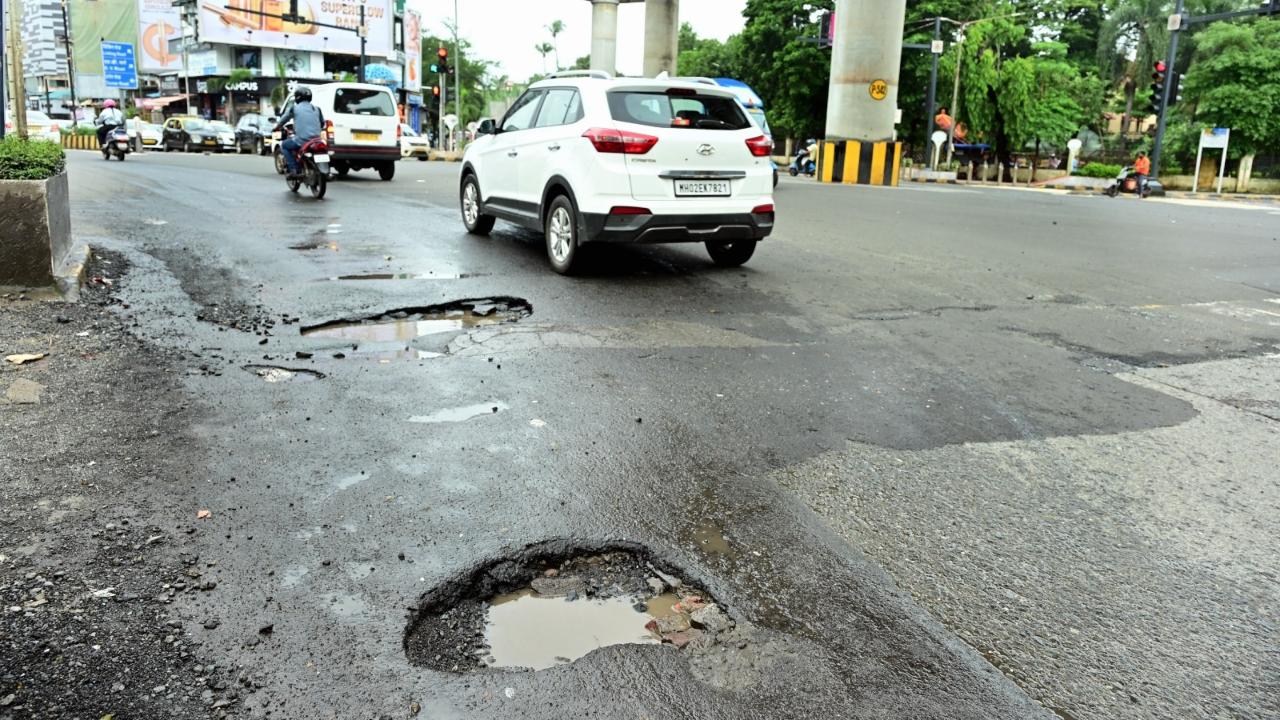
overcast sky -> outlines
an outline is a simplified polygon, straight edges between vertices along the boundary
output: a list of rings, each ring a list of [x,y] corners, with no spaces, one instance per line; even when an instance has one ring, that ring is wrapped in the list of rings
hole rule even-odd
[[[559,37],[560,64],[570,66],[576,58],[590,54],[591,4],[586,0],[458,0],[460,34],[472,43],[475,52],[482,58],[500,63],[499,71],[518,81],[543,71],[543,60],[533,47],[551,38],[545,27],[558,18],[566,24],[565,30]],[[681,0],[680,20],[691,24],[700,36],[724,39],[742,29],[744,22],[742,13],[747,0]],[[644,10],[642,3],[621,4],[619,11],[618,67],[619,73],[639,75],[642,67]],[[442,20],[452,18],[453,4],[447,0],[408,0],[409,7],[423,13],[423,32],[440,35],[446,34]],[[547,70],[554,69],[553,55],[547,58]],[[423,48],[424,55],[435,49]]]

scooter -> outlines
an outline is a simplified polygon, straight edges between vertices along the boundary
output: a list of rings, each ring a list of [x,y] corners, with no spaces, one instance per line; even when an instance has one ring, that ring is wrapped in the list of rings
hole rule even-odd
[[[324,197],[331,168],[327,144],[324,139],[317,137],[306,142],[299,151],[299,166],[301,171],[299,175],[295,176],[286,175],[286,184],[292,192],[297,193],[303,184],[307,186],[314,198],[319,199]],[[282,152],[288,151],[282,148]]]
[[[1131,166],[1125,166],[1117,176],[1103,191],[1109,197],[1117,197],[1119,193],[1139,194],[1138,185],[1139,181]],[[1140,198],[1155,196],[1161,196],[1165,194],[1162,184],[1157,180],[1152,179],[1148,176],[1144,182]]]
[[[106,141],[100,149],[105,160],[110,160],[113,155],[120,161],[124,161],[126,155],[132,152],[132,144],[127,130],[119,126],[112,126],[107,130]]]
[[[816,164],[814,160],[810,158],[808,148],[801,148],[794,157],[789,167],[788,171],[791,176],[795,177],[802,173],[811,177],[816,174]]]

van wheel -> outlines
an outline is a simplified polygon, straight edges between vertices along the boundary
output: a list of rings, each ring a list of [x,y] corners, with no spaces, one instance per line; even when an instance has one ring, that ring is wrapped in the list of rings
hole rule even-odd
[[[389,161],[382,164],[378,167],[378,174],[382,181],[390,181],[394,178],[395,172],[395,162]]]
[[[553,269],[558,273],[568,275],[573,273],[579,253],[577,212],[571,200],[566,195],[560,195],[553,200],[547,214],[544,226],[548,258]]]
[[[468,174],[463,181],[460,194],[461,207],[465,227],[470,234],[479,235],[488,235],[494,226],[496,218],[482,213],[481,195],[478,187],[478,183],[474,175]]]
[[[757,244],[757,240],[740,240],[731,242],[706,242],[706,248],[711,258],[716,265],[722,267],[735,267],[740,266],[747,262],[753,255]]]
[[[346,178],[350,171],[350,167],[345,162],[337,161],[331,164],[333,170],[339,178]]]

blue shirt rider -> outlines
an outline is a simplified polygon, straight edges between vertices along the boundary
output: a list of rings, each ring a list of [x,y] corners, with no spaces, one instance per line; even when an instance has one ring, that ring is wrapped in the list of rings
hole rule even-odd
[[[311,103],[312,93],[308,87],[298,87],[294,92],[295,104],[279,118],[274,130],[279,131],[292,119],[294,126],[293,135],[282,142],[282,151],[288,167],[289,175],[296,176],[299,172],[298,162],[296,154],[306,142],[321,136],[325,123],[322,112]]]

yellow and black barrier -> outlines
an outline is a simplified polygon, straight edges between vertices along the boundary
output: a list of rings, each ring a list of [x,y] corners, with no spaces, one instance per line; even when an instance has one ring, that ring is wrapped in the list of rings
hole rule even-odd
[[[824,141],[820,145],[817,172],[819,182],[887,186],[895,186],[899,184],[902,144],[897,142]]]
[[[96,135],[84,135],[67,133],[62,135],[62,146],[66,149],[91,150],[99,150],[98,141]]]

